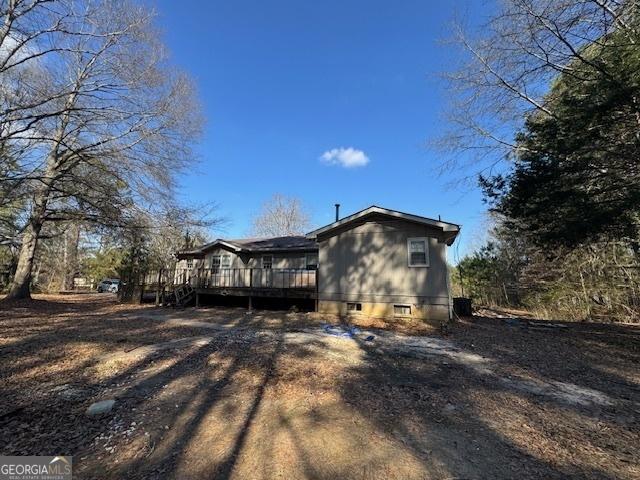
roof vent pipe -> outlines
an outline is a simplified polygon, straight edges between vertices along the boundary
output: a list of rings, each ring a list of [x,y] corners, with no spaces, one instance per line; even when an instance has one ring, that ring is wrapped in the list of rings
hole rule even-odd
[[[339,213],[340,205],[341,204],[337,203],[335,205],[335,220],[336,222],[339,221]]]

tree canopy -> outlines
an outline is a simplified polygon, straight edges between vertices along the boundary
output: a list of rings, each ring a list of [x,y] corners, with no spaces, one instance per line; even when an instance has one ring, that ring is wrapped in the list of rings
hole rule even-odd
[[[580,75],[568,72],[560,74],[544,101],[553,113],[536,112],[527,118],[524,128],[516,135],[515,162],[510,174],[479,178],[494,208],[503,215],[515,231],[528,234],[539,244],[560,244],[572,247],[605,238],[628,238],[637,242],[640,224],[640,47],[640,35],[629,36],[615,31],[597,44],[590,44],[581,55],[593,64],[583,68]]]
[[[174,193],[176,175],[192,162],[191,146],[198,136],[202,121],[198,100],[189,77],[172,66],[154,22],[154,12],[136,1],[90,0],[14,0],[0,2],[0,153],[1,190],[12,192],[12,198],[22,202],[8,204],[13,210],[10,215],[3,212],[5,201],[0,204],[0,217],[5,237],[11,237],[19,247],[17,266],[8,298],[27,297],[39,243],[55,223],[89,223],[115,229],[146,229],[165,212],[175,212],[177,203]],[[176,226],[185,216],[176,216],[166,224]]]
[[[259,213],[254,218],[251,234],[260,237],[273,237],[293,235],[303,235],[310,224],[309,216],[301,201],[294,197],[288,197],[281,194],[274,194],[268,201],[264,203]]]
[[[462,131],[447,143],[455,152],[477,152],[474,175],[478,177],[486,199],[499,222],[488,245],[463,259],[458,266],[464,288],[482,304],[524,305],[547,317],[627,319],[640,317],[640,34],[640,4],[635,0],[556,0],[505,0],[477,40],[459,32],[459,38],[470,58],[462,70],[450,76],[458,98],[450,117]]]

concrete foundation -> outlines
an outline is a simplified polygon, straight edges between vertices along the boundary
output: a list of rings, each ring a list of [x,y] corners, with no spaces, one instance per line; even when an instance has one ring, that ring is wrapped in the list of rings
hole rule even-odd
[[[395,312],[394,303],[370,302],[349,301],[349,303],[358,303],[361,307],[361,311],[348,310],[348,302],[336,301],[318,300],[318,312],[327,314],[344,316],[351,315],[360,315],[375,318],[391,319],[396,318],[400,319],[404,318],[408,318],[421,320],[433,325],[437,326],[449,320],[449,305],[415,304],[409,304],[405,303],[401,304],[411,306],[411,313],[408,315],[400,315]]]

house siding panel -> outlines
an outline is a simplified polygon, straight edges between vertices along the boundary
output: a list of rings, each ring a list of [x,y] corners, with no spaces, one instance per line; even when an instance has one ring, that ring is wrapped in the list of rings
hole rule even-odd
[[[376,220],[363,222],[350,229],[345,229],[331,236],[319,239],[319,309],[324,312],[346,314],[346,302],[363,302],[363,314],[374,316],[393,316],[393,304],[412,305],[412,316],[436,321],[447,320],[449,312],[449,300],[447,286],[446,246],[442,241],[438,229],[403,221]],[[407,238],[428,237],[429,267],[408,267]]]

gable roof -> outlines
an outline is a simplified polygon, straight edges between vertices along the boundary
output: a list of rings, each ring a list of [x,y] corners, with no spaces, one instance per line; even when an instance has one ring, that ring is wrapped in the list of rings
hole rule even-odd
[[[369,207],[311,232],[306,235],[308,239],[316,240],[318,236],[328,233],[334,230],[351,224],[365,218],[373,216],[385,216],[392,219],[398,219],[418,224],[434,227],[442,230],[446,234],[446,243],[451,246],[460,230],[460,225],[402,212],[373,205]]]
[[[317,237],[371,216],[385,216],[392,219],[398,219],[418,224],[434,227],[442,230],[445,240],[448,245],[452,244],[460,230],[460,225],[380,207],[374,205],[311,232],[304,236],[288,236],[264,238],[227,239],[218,239],[194,249],[177,253],[178,258],[190,257],[194,256],[200,258],[209,250],[218,246],[228,249],[237,253],[301,252],[312,252],[318,250]]]
[[[195,256],[202,255],[213,248],[220,246],[228,249],[237,253],[260,253],[290,251],[306,252],[318,250],[317,245],[315,241],[304,236],[281,236],[283,237],[259,238],[233,239],[234,240],[217,239],[198,248],[186,251],[182,251],[177,254],[180,256]]]
[[[281,236],[283,237],[260,238],[230,240],[229,243],[239,246],[241,249],[253,252],[258,252],[284,250],[292,250],[296,251],[305,250],[317,250],[317,245],[315,241],[304,236]]]

